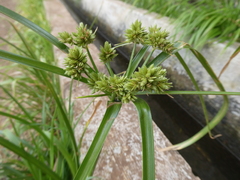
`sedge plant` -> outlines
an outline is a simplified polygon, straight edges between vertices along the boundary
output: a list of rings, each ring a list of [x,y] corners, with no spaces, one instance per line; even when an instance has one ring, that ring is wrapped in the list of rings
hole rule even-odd
[[[84,180],[91,176],[108,133],[123,104],[132,102],[135,106],[138,112],[142,139],[142,158],[143,162],[142,173],[142,179],[147,180],[155,180],[155,168],[154,145],[151,111],[147,103],[137,95],[148,94],[159,94],[164,95],[169,94],[198,94],[201,101],[207,124],[203,129],[191,138],[181,143],[174,145],[162,150],[167,150],[172,149],[176,150],[184,148],[192,144],[208,133],[218,124],[225,115],[228,109],[228,99],[227,95],[239,95],[240,93],[234,92],[230,93],[225,91],[221,83],[203,56],[189,45],[183,42],[170,42],[167,38],[169,33],[156,26],[151,26],[147,31],[138,20],[133,23],[130,28],[126,30],[126,40],[118,45],[114,46],[107,42],[101,47],[99,57],[106,67],[108,74],[104,74],[99,71],[89,50],[89,44],[93,43],[96,36],[96,31],[88,29],[87,25],[80,23],[75,32],[65,32],[59,33],[59,40],[38,26],[22,16],[0,5],[0,12],[17,21],[31,29],[67,54],[64,62],[65,68],[63,69],[45,62],[37,61],[32,57],[23,56],[2,50],[0,50],[0,58],[28,66],[34,69],[38,69],[44,79],[45,73],[49,72],[54,74],[64,76],[85,83],[92,90],[92,94],[79,98],[107,96],[109,100],[104,116],[89,149],[81,163],[79,158],[78,141],[74,135],[74,127],[63,102],[51,83],[45,79],[48,89],[51,93],[57,105],[56,110],[62,120],[55,121],[57,114],[53,114],[48,131],[43,130],[41,125],[34,123],[30,120],[26,119],[27,113],[22,117],[17,117],[7,114],[3,114],[20,122],[29,126],[29,128],[42,137],[41,142],[48,146],[52,147],[50,152],[44,154],[44,157],[38,157],[31,153],[31,148],[27,147],[28,143],[18,140],[22,143],[14,143],[10,137],[2,135],[0,137],[0,145],[16,154],[23,159],[31,173],[36,173],[41,174],[42,179],[65,179],[70,178],[76,180]],[[166,77],[167,71],[161,67],[161,63],[174,54],[182,64],[193,83],[197,91],[171,91],[169,90],[173,85],[170,80]],[[188,49],[197,58],[204,68],[213,79],[220,91],[219,92],[201,91],[193,75],[178,51],[184,48]],[[133,47],[128,67],[125,72],[119,74],[115,74],[110,67],[110,63],[117,55],[116,49],[120,46],[125,46],[133,43]],[[216,116],[209,122],[207,112],[203,97],[204,94],[209,94],[222,95],[224,100],[223,104]],[[157,56],[152,59],[151,56],[157,49],[162,51]],[[56,162],[61,162],[62,166],[55,166]],[[140,51],[135,47],[142,44]],[[43,158],[50,158],[50,163]],[[66,137],[68,141],[61,139]],[[67,44],[71,45],[70,49],[66,44]],[[55,126],[59,123],[62,126]]]

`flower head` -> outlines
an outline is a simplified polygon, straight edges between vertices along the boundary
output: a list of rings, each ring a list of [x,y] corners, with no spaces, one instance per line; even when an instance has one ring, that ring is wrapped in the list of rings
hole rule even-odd
[[[156,67],[153,66],[155,65],[148,66],[150,67],[144,66],[138,69],[132,76],[128,83],[125,84],[125,89],[129,90],[130,91],[153,91],[159,93],[170,88],[171,86],[171,84],[166,77],[166,70],[161,68],[160,66]]]
[[[78,46],[81,46],[85,48],[88,44],[91,44],[94,40],[96,36],[96,34],[95,36],[96,31],[94,32],[86,27],[88,26],[82,23],[81,22],[77,28],[77,33],[72,33],[74,37],[74,44]]]
[[[171,53],[175,48],[172,43],[170,43],[167,39],[167,38],[169,35],[170,34],[166,31],[161,31],[161,28],[159,28],[155,25],[156,26],[149,27],[149,32],[147,36],[147,44],[151,45],[154,48],[159,49],[167,53]]]
[[[144,44],[144,43],[146,39],[147,31],[146,33],[145,28],[142,27],[142,23],[140,21],[136,20],[131,26],[131,28],[126,30],[126,34],[125,35],[127,39],[127,42],[130,42],[138,44]]]
[[[71,34],[67,32],[62,32],[57,34],[59,34],[60,41],[63,43],[67,43],[72,45],[73,43],[73,38]]]
[[[112,61],[113,58],[117,56],[115,48],[112,48],[110,43],[106,41],[104,45],[104,47],[100,47],[100,52],[99,56],[101,61],[105,63]]]
[[[136,99],[136,97],[132,91],[130,91],[126,90],[124,86],[128,79],[126,77],[122,76],[116,76],[118,75],[111,76],[107,76],[101,73],[97,73],[93,72],[94,73],[91,73],[89,78],[88,81],[89,86],[93,91],[94,93],[100,91],[101,91],[115,98],[114,100],[116,101],[120,101],[124,103],[127,103]]]
[[[81,47],[74,47],[74,48],[69,50],[69,53],[67,58],[65,58],[65,62],[64,63],[66,68],[65,69],[65,73],[73,78],[78,77],[76,78],[81,78],[81,75],[84,71],[86,67],[87,63],[86,53],[84,53]]]

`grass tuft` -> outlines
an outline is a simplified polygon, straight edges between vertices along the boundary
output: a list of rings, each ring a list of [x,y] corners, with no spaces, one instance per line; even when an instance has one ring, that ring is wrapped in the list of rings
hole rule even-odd
[[[180,33],[182,38],[190,44],[196,49],[200,49],[207,43],[215,41],[222,42],[226,42],[226,47],[236,42],[240,42],[240,2],[236,0],[231,0],[227,1],[223,0],[214,1],[204,0],[195,0],[191,1],[187,0],[170,0],[166,1],[162,0],[121,0],[123,1],[148,10],[151,12],[155,12],[162,16],[170,17],[174,25],[176,26],[175,31],[175,36]]]

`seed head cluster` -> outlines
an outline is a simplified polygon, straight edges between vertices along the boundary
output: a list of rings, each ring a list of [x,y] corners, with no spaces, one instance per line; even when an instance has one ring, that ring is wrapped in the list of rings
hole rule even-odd
[[[168,82],[168,78],[166,78],[166,69],[162,69],[160,66],[154,67],[154,65],[148,66],[150,67],[145,66],[138,68],[138,71],[134,72],[132,76],[129,80],[125,85],[125,89],[129,90],[130,91],[144,91],[160,93],[165,91],[163,90],[168,90],[171,86],[172,83]]]
[[[100,76],[96,73],[91,73],[91,77],[88,79],[88,83],[89,87],[93,90],[93,93],[98,92],[102,92],[106,93],[113,94],[115,95],[115,99],[116,101],[120,101],[124,103],[127,103],[136,99],[136,97],[132,91],[127,91],[129,90],[125,89],[125,85],[127,81],[127,78],[123,76],[116,76],[118,75],[110,76],[106,76],[106,75],[101,73]]]
[[[162,50],[163,51],[167,53],[170,53],[175,49],[172,43],[169,43],[171,42],[167,40],[167,38],[169,35],[169,33],[165,31],[161,31],[161,28],[159,28],[155,25],[156,26],[149,27],[149,32],[147,36],[146,44],[148,44],[152,46],[153,48]]]
[[[128,42],[132,42],[132,43],[148,45],[152,46],[153,48],[161,50],[167,53],[171,53],[175,48],[173,44],[169,41],[168,42],[167,38],[169,35],[169,33],[164,30],[165,31],[161,31],[161,28],[159,28],[155,25],[148,28],[148,32],[142,27],[142,23],[137,20],[136,22],[131,25],[131,28],[127,29],[125,35],[127,43]]]
[[[96,36],[96,34],[95,36],[96,31],[94,32],[86,27],[88,26],[82,23],[81,22],[77,28],[77,32],[69,33],[65,32],[59,33],[59,37],[61,42],[66,43],[72,45],[76,45],[76,46],[85,48],[85,47],[93,42]]]
[[[88,45],[94,41],[95,37],[95,32],[87,28],[88,27],[81,22],[77,28],[77,32],[70,33],[66,32],[59,33],[60,41],[75,46],[70,49],[68,55],[65,59],[65,74],[73,78],[81,79],[83,73],[87,74],[87,83],[93,93],[101,92],[109,96],[115,101],[119,101],[126,103],[136,100],[136,94],[140,91],[161,93],[170,88],[172,84],[166,76],[166,70],[159,66],[154,66],[153,64],[149,66],[144,65],[127,77],[124,73],[121,75],[111,74],[113,75],[107,75],[97,71],[96,70],[88,71],[89,66],[87,60],[88,53],[84,52]],[[165,31],[161,31],[161,29],[156,26],[149,27],[149,32],[146,31],[141,22],[136,20],[126,32],[126,42],[129,43],[142,44],[151,46],[155,49],[160,49],[167,53],[171,53],[175,49],[172,43],[167,40],[169,33]],[[103,63],[108,64],[117,56],[116,49],[109,42],[105,42],[104,46],[100,47],[100,51],[99,58]]]
[[[134,101],[136,98],[135,94],[139,91],[143,91],[161,93],[165,91],[163,90],[168,90],[171,86],[172,85],[166,77],[166,70],[161,68],[160,66],[156,67],[152,65],[148,67],[144,66],[134,73],[131,78],[127,78],[124,76],[116,76],[118,75],[111,76],[107,76],[103,74],[92,73],[90,78],[88,80],[89,87],[93,90],[93,93],[98,92],[102,92],[107,93],[114,94],[116,95],[115,99],[124,103],[127,103],[131,101]]]

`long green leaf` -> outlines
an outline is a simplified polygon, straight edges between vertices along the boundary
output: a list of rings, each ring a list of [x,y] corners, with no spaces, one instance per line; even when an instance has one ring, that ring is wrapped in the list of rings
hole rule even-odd
[[[139,64],[148,50],[149,48],[149,46],[146,46],[142,47],[142,48],[133,59],[130,66],[128,66],[128,69],[126,71],[126,77],[130,77],[132,74],[136,69]]]
[[[74,161],[75,159],[72,157],[75,155],[73,155],[68,152],[68,148],[62,143],[58,140],[55,137],[54,139],[54,143],[57,147],[58,149],[61,153],[68,164],[69,168],[70,169],[72,174],[75,174],[77,169],[77,165],[76,167]]]
[[[159,93],[144,91],[140,91],[135,94],[137,95],[147,95],[145,94],[152,95],[165,95],[169,94],[174,95],[181,95],[179,94],[184,95],[240,95],[240,92],[234,92],[218,91],[166,91]]]
[[[231,56],[228,61],[224,66],[220,72],[218,78],[220,78],[222,74],[226,69],[229,65],[233,58],[239,54],[240,52],[240,45],[234,52]]]
[[[9,17],[17,21],[22,24],[31,29],[49,41],[61,50],[67,53],[68,51],[68,47],[64,44],[59,41],[56,37],[52,35],[48,32],[35,24],[29,20],[22,16],[7,8],[1,5],[0,6],[0,12]]]
[[[19,48],[15,45],[7,40],[1,37],[0,38],[1,40],[5,42],[9,45],[13,47],[17,50],[23,53],[27,56],[29,56],[29,54],[28,54],[23,50]]]
[[[200,89],[196,80],[188,66],[185,62],[181,55],[177,52],[175,54],[178,59],[184,68],[192,82],[194,86],[197,91],[200,91]],[[209,124],[209,119],[207,110],[206,105],[204,99],[202,95],[198,95],[200,100],[203,112],[207,125]],[[209,133],[211,137],[211,132],[209,127]]]
[[[47,81],[45,82],[53,97],[56,103],[63,121],[65,126],[66,126],[66,129],[69,134],[70,140],[73,146],[73,150],[76,156],[75,155],[75,160],[77,166],[79,162],[78,159],[78,153],[76,140],[74,135],[74,131],[71,123],[68,117],[66,108],[65,107],[60,94],[58,94],[51,83],[52,82],[49,82],[45,73],[42,73],[43,78]]]
[[[70,77],[66,75],[64,70],[62,68],[38,61],[36,61],[33,59],[26,57],[22,56],[12,53],[2,50],[0,50],[0,58],[14,62],[25,65],[38,69],[46,71],[63,76],[67,77],[71,78]],[[87,83],[87,79],[83,77],[79,80],[82,82]]]
[[[24,37],[23,35],[13,23],[10,23],[14,29],[15,31],[18,35],[18,36],[21,40],[21,41],[26,49],[30,55],[31,58],[37,59],[37,58],[34,51],[32,50],[31,46]]]
[[[149,65],[154,64],[154,66],[157,66],[162,63],[171,56],[170,54],[163,52],[160,53],[160,54],[156,56],[153,60],[148,63],[147,62],[147,66],[151,66]]]
[[[168,150],[172,149],[179,150],[191,145],[192,144],[199,140],[201,138],[208,133],[209,129],[211,130],[212,129],[221,121],[226,114],[228,110],[229,102],[227,95],[223,95],[223,100],[224,100],[223,104],[218,112],[213,119],[209,122],[208,126],[206,126],[192,137],[178,144],[162,149],[163,150]],[[224,87],[223,86],[213,71],[211,67],[203,56],[196,50],[192,48],[188,45],[186,45],[185,48],[187,48],[191,50],[191,51],[199,61],[208,73],[212,78],[216,84],[220,91],[225,91]]]
[[[24,113],[27,118],[31,121],[33,121],[33,118],[26,109],[27,108],[23,108],[25,107],[13,96],[2,86],[0,86],[0,87],[9,97],[9,98],[13,100]]]
[[[99,154],[101,150],[105,140],[111,127],[121,108],[122,104],[118,103],[114,104],[109,104],[109,106],[106,111],[102,121],[100,125],[92,143],[83,161],[74,178],[74,180],[84,180],[90,175],[95,164],[98,158]]]
[[[134,104],[138,112],[139,119],[141,128],[142,140],[143,167],[142,166],[143,172],[143,180],[155,180],[155,166],[154,147],[154,138],[153,133],[152,120],[151,111],[147,103],[143,100],[139,98],[135,101],[134,100]]]
[[[48,176],[55,180],[61,180],[61,178],[45,164],[40,161],[30,154],[18,146],[10,142],[4,138],[0,136],[0,144],[4,147],[8,149],[16,154],[21,157],[28,161],[28,162],[32,164],[38,168],[43,172],[47,174],[48,174]]]
[[[215,117],[209,122],[208,126],[206,126],[201,130],[193,136],[190,138],[182,142],[166,148],[165,148],[160,151],[173,150],[180,150],[187,147],[191,145],[200,139],[205,135],[208,133],[209,129],[213,129],[222,119],[225,116],[228,109],[228,100],[226,96],[224,96],[224,103],[220,109]]]
[[[16,120],[23,124],[24,124],[32,128],[33,129],[34,129],[44,138],[46,142],[49,142],[49,139],[48,138],[44,133],[39,127],[38,124],[31,123],[27,121],[26,120],[8,113],[0,111],[0,115],[8,117]]]
[[[153,66],[157,66],[159,65],[169,58],[172,55],[164,52],[162,52],[157,56],[154,59],[148,63],[147,64],[148,67],[153,64],[155,65]],[[183,48],[185,47],[186,43],[181,41],[178,41],[174,43],[174,47],[177,48],[171,53],[173,54],[177,53],[179,51]]]

